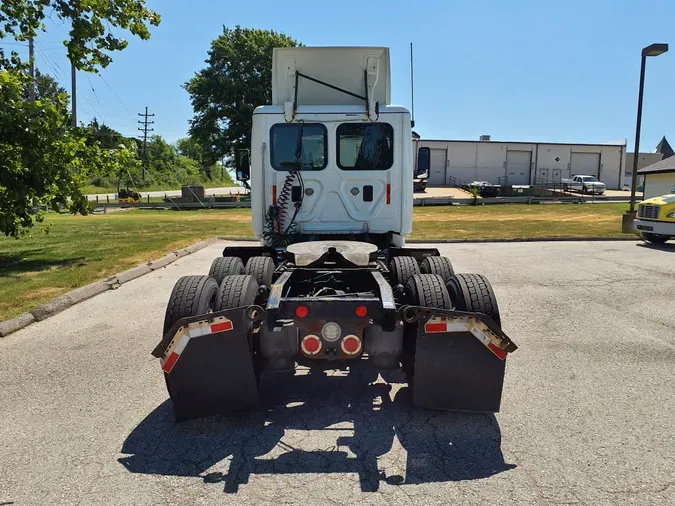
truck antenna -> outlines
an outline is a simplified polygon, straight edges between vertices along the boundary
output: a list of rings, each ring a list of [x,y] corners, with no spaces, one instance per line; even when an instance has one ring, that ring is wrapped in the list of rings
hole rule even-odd
[[[414,88],[413,65],[413,45],[411,41],[410,46],[410,69],[411,91],[411,128],[414,128],[415,124],[414,101]]]

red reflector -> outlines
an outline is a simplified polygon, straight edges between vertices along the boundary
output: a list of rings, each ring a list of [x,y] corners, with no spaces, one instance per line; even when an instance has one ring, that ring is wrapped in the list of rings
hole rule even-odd
[[[320,348],[320,342],[317,337],[312,335],[313,336],[307,336],[303,341],[303,347],[306,352],[312,354],[317,352]]]
[[[429,323],[425,324],[425,332],[428,333],[434,333],[447,332],[447,325],[444,321],[443,323]]]
[[[306,317],[308,314],[308,308],[305,306],[298,306],[295,312],[297,317],[302,318]]]
[[[506,351],[501,348],[500,348],[493,343],[491,341],[488,345],[488,347],[496,356],[502,360],[505,360],[507,354]]]
[[[360,351],[361,345],[361,341],[355,336],[348,336],[343,339],[342,346],[343,351],[348,354],[354,354]]]
[[[367,310],[366,306],[358,306],[355,311],[357,316],[362,317],[368,316],[367,315]]]
[[[221,322],[210,326],[210,328],[212,333],[216,333],[225,331],[229,331],[233,329],[233,325],[231,321],[224,321],[226,322]]]
[[[170,373],[172,369],[177,361],[180,355],[174,352],[173,352],[165,362],[162,368],[166,373]]]
[[[391,186],[392,185],[388,184],[386,186],[386,204],[390,204],[391,202]]]
[[[274,185],[272,187],[272,204],[275,205],[276,205],[277,201],[277,187],[278,186]]]

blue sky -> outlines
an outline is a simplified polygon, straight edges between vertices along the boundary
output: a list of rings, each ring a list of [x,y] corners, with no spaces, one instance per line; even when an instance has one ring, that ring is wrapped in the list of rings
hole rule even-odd
[[[99,75],[78,73],[79,119],[85,121],[95,115],[126,135],[136,134],[138,115],[147,106],[156,114],[154,130],[172,142],[185,135],[192,112],[189,98],[181,85],[203,66],[211,41],[221,33],[223,25],[272,29],[286,33],[307,45],[369,45],[390,47],[392,60],[392,102],[410,107],[409,44],[414,43],[416,129],[424,138],[477,139],[482,134],[490,134],[494,140],[519,140],[573,142],[606,142],[626,139],[633,148],[641,48],[653,42],[671,42],[671,52],[648,60],[641,144],[641,151],[651,151],[664,134],[675,144],[675,1],[651,1],[648,8],[638,0],[496,1],[425,1],[384,0],[325,2],[206,1],[152,0],[148,4],[162,15],[162,24],[153,30],[149,42],[130,37],[127,50],[113,55],[114,62]],[[70,91],[69,63],[59,42],[66,28],[48,20],[48,33],[38,36],[36,56],[39,67],[57,78]],[[26,48],[0,40],[0,46],[26,53]]]

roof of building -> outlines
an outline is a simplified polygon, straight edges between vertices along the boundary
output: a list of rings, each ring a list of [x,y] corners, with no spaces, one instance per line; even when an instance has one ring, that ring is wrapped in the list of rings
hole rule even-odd
[[[613,146],[622,147],[626,146],[626,141],[614,141],[608,142],[586,143],[562,142],[525,141],[508,141],[492,140],[486,141],[467,139],[462,140],[460,139],[433,139],[421,138],[419,142],[435,142],[458,143],[469,143],[492,144],[512,144],[535,145],[554,145],[577,146]]]
[[[664,159],[674,156],[675,152],[666,139],[665,135],[657,146],[654,152],[663,154]]]
[[[675,157],[669,157],[647,166],[637,171],[638,174],[663,173],[675,172]]]

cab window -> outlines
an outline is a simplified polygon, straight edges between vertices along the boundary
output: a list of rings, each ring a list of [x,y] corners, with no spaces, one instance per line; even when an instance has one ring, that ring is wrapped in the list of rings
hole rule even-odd
[[[273,125],[270,131],[270,144],[271,164],[275,170],[293,170],[300,162],[302,170],[320,170],[325,168],[327,164],[327,131],[324,125],[320,124],[300,123],[283,123]]]
[[[382,123],[369,124],[351,123],[343,123],[337,127],[337,165],[344,170],[387,170],[393,165],[393,129],[390,124]]]

